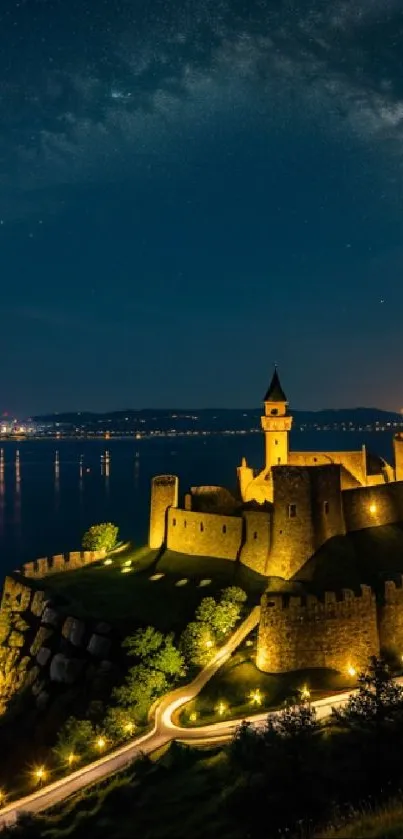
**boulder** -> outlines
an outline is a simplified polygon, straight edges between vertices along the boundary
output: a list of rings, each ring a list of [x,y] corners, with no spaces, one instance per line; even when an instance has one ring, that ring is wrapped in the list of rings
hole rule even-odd
[[[85,663],[79,659],[71,659],[61,653],[57,653],[52,659],[50,667],[50,679],[55,682],[70,684],[75,682],[79,676]]]
[[[46,607],[42,615],[42,623],[50,625],[56,627],[59,623],[60,617],[56,610],[50,606],[46,606]]]
[[[49,648],[45,647],[41,647],[36,657],[36,660],[39,665],[44,666],[47,664],[51,655],[51,651]]]
[[[70,632],[69,637],[70,643],[77,647],[81,646],[82,644],[86,629],[85,623],[77,619],[73,619],[73,623]]]
[[[111,644],[111,640],[95,633],[91,637],[87,647],[88,652],[96,657],[104,659],[108,654],[110,650]]]

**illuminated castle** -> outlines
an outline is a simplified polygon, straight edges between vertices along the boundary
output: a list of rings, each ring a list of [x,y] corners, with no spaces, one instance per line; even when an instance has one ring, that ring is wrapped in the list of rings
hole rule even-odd
[[[403,437],[397,435],[394,440],[395,464],[394,469],[381,458],[368,454],[364,445],[360,451],[332,452],[290,452],[289,437],[293,421],[276,369],[264,399],[264,414],[261,420],[265,441],[265,461],[263,469],[256,472],[243,460],[237,470],[238,482],[237,496],[222,487],[212,486],[191,487],[179,505],[178,477],[169,475],[155,477],[152,482],[149,541],[151,548],[165,547],[178,552],[237,561],[268,577],[292,578],[325,541],[333,537],[368,527],[403,521]]]

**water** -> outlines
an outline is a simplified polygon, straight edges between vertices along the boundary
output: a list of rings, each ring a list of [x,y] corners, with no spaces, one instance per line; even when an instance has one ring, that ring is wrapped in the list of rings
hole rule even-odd
[[[143,440],[55,441],[46,440],[2,442],[3,459],[0,458],[0,575],[36,557],[79,549],[83,532],[94,523],[109,520],[119,525],[121,537],[142,544],[147,540],[150,482],[154,474],[173,473],[179,476],[181,494],[193,484],[222,484],[231,488],[235,485],[236,469],[243,455],[256,468],[263,466],[264,441],[260,433],[244,435]],[[382,433],[366,434],[351,432],[294,432],[290,443],[294,450],[338,450],[359,448],[363,442],[376,453],[391,461],[391,435]]]

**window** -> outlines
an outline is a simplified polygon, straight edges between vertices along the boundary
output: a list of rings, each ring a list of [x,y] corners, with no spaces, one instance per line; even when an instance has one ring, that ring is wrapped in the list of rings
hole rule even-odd
[[[276,447],[278,445],[278,441],[276,438],[275,443]]]
[[[203,532],[204,530],[204,524],[202,523],[200,523],[200,531]]]
[[[328,515],[329,513],[329,503],[330,502],[326,501],[324,503],[324,511],[325,515]]]
[[[288,514],[289,518],[295,518],[297,515],[297,507],[295,503],[291,504],[289,504],[288,509]]]
[[[187,526],[187,522],[188,521],[184,520],[184,528],[188,527]]]
[[[278,415],[278,409],[274,408],[270,411],[271,415]]]
[[[278,457],[277,459],[277,463],[280,464],[281,464],[281,457]]]
[[[222,528],[222,532],[225,534],[227,530],[227,529],[226,525],[223,525]]]
[[[256,531],[255,531],[253,535],[253,539],[256,540],[257,540],[258,535]]]
[[[176,518],[173,518],[173,523],[172,521],[173,526],[176,526]]]

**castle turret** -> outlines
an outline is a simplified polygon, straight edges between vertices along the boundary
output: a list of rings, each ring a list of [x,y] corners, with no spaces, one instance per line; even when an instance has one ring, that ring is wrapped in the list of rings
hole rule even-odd
[[[151,491],[150,526],[149,535],[149,547],[155,549],[162,547],[166,540],[166,534],[167,512],[170,507],[178,507],[178,477],[171,475],[163,475],[152,478]]]
[[[398,433],[394,438],[394,448],[395,470],[395,475],[396,481],[403,481],[403,433]]]
[[[262,428],[265,434],[265,467],[267,471],[276,465],[283,465],[288,463],[289,443],[289,434],[292,424],[292,418],[288,413],[288,404],[286,396],[281,386],[276,367],[269,387],[264,398],[264,404],[265,414],[261,419]]]

